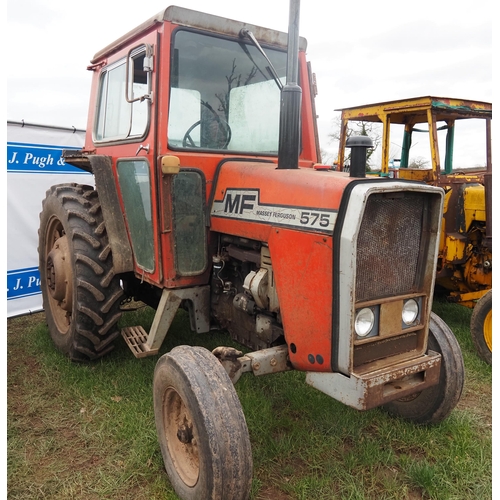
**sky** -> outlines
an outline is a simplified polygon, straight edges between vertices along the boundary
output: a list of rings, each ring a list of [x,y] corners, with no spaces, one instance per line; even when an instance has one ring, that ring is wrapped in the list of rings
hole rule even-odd
[[[493,65],[492,16],[484,14],[492,11],[492,3],[481,1],[462,3],[446,0],[424,0],[408,3],[397,0],[358,0],[351,3],[320,0],[301,1],[299,33],[308,40],[307,57],[317,78],[318,92],[316,103],[321,148],[327,158],[336,154],[336,146],[329,136],[334,129],[339,108],[426,95],[471,99],[493,102]],[[91,73],[85,69],[96,52],[171,4],[162,0],[141,0],[135,8],[134,3],[91,0],[72,2],[65,0],[8,0],[5,33],[9,48],[4,53],[4,66],[7,70],[6,108],[8,120],[86,129]],[[289,0],[179,0],[175,5],[287,32]]]

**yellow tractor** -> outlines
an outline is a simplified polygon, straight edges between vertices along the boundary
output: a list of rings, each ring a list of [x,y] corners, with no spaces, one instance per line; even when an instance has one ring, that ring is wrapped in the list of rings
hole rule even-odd
[[[334,168],[340,170],[345,169],[355,157],[354,153],[360,143],[360,136],[354,136],[355,124],[363,131],[379,126],[381,149],[380,170],[371,174],[420,182],[442,187],[445,192],[445,197],[436,281],[436,286],[445,291],[449,300],[473,309],[470,328],[473,341],[480,356],[491,365],[492,357],[492,175],[491,132],[492,104],[486,102],[428,96],[338,109],[341,114],[341,124],[338,159]],[[361,141],[365,152],[371,143]],[[350,154],[346,154],[346,148],[352,148]],[[478,147],[474,143],[474,138],[479,140]]]

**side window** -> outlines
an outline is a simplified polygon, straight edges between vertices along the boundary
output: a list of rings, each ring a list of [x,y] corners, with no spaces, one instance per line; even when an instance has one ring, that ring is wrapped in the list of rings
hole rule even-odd
[[[187,276],[200,274],[206,269],[207,261],[206,232],[204,213],[204,180],[198,172],[192,171],[182,171],[174,177],[173,186],[173,220],[175,239],[175,258],[177,271],[181,275]]]
[[[135,259],[139,267],[147,271],[151,272],[155,269],[154,253],[153,228],[151,203],[151,184],[149,172],[149,165],[147,161],[143,159],[137,159],[135,160],[119,160],[117,165],[118,177],[121,192],[125,210],[125,214],[128,225]]]
[[[144,136],[148,127],[150,111],[151,95],[152,47],[143,45],[131,51],[127,57],[107,67],[102,73],[99,88],[98,104],[94,129],[94,138],[95,142],[115,140],[120,140]]]

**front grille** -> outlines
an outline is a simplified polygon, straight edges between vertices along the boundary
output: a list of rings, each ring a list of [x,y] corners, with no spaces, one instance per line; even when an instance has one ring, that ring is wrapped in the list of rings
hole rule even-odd
[[[421,251],[427,252],[427,248],[421,249],[426,209],[426,194],[415,192],[398,192],[394,193],[374,193],[368,199],[357,241],[356,300],[363,301],[418,291],[418,276]]]

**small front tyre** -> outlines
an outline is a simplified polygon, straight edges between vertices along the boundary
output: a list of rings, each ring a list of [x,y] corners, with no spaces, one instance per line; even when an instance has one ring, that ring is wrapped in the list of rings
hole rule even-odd
[[[250,442],[245,418],[237,395],[232,383],[222,365],[212,353],[201,347],[178,346],[158,360],[155,370],[153,386],[155,420],[158,438],[166,470],[173,488],[182,500],[247,500],[250,493],[253,468]]]
[[[464,384],[465,370],[461,350],[458,342],[452,331],[444,321],[435,314],[431,313],[429,329],[428,349],[440,353],[442,357],[441,361],[440,376],[438,384],[408,397],[393,401],[384,405],[383,408],[391,414],[419,424],[436,424],[445,419],[455,407],[460,399]]]

